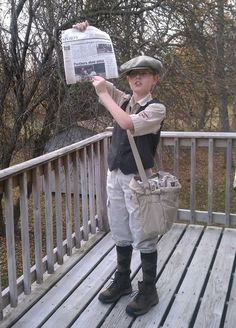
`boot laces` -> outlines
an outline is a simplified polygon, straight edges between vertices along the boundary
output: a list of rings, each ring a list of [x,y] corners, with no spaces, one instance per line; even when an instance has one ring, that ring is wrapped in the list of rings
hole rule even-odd
[[[114,277],[111,278],[111,281],[108,287],[111,291],[112,290],[119,288],[122,284],[122,280],[123,278],[120,272],[116,272]]]
[[[131,294],[131,298],[132,297],[134,301],[138,301],[142,298],[144,297],[144,293],[141,291],[137,289],[138,290],[134,290]]]
[[[148,297],[142,292],[141,291],[137,291],[135,296],[133,298],[133,303],[137,305],[135,306],[138,306],[144,303],[145,301],[146,303],[146,299]]]
[[[115,277],[113,277],[112,279],[111,277],[111,281],[109,285],[108,284],[108,289],[112,290],[117,288],[119,285],[118,279]]]
[[[139,282],[139,288],[136,290],[131,294],[132,296],[133,298],[134,296],[134,301],[137,301],[138,302],[144,298],[144,300],[147,296],[147,293],[145,291],[143,287],[144,283],[143,282]]]

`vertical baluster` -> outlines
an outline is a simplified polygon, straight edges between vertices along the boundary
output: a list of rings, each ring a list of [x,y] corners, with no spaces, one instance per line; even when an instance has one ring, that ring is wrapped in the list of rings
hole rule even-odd
[[[13,199],[13,195],[12,191],[13,187],[12,178],[9,178],[9,179],[5,181],[5,212],[6,234],[7,253],[8,271],[9,287],[10,299],[10,303],[12,307],[16,307],[17,305],[17,295],[16,272],[16,268],[15,247],[14,226],[14,222]]]
[[[179,177],[179,163],[180,159],[179,154],[179,140],[180,139],[176,138],[174,140],[174,175],[177,177]],[[179,215],[177,211],[177,218],[178,220],[178,215]]]
[[[101,165],[100,170],[101,168],[100,180],[101,200],[102,201],[101,206],[101,213],[102,215],[103,229],[108,232],[109,228],[107,213],[107,196],[106,189],[107,171],[108,167],[107,160],[107,152],[108,148],[107,139],[103,139],[102,143],[101,154]]]
[[[52,200],[51,179],[51,163],[49,162],[45,164],[44,169],[45,194],[45,210],[46,232],[46,240],[47,262],[47,267],[48,273],[53,273],[54,271],[54,265],[53,244],[53,225],[52,218],[53,220],[52,207]]]
[[[33,173],[32,184],[33,203],[34,225],[34,232],[35,252],[36,274],[36,279],[37,283],[42,283],[43,281],[43,272],[42,251],[42,236],[41,217],[40,196],[39,167],[37,167],[33,170],[32,175]]]
[[[93,144],[92,144],[89,149],[88,156],[88,175],[89,195],[89,215],[91,226],[91,233],[94,234],[96,233],[96,229],[95,212],[95,194],[94,185],[95,187],[94,180],[94,148]]]
[[[82,202],[82,212],[83,232],[83,238],[84,240],[88,240],[89,229],[88,222],[88,191],[87,184],[88,186],[87,171],[87,161],[86,156],[87,158],[87,151],[85,147],[80,153],[80,172],[81,182]]]
[[[61,183],[61,160],[60,158],[55,161],[55,201],[56,221],[56,230],[57,250],[57,260],[58,264],[63,264],[63,235],[62,214],[62,204]]]
[[[3,318],[3,306],[2,291],[2,281],[1,276],[2,278],[1,267],[1,262],[0,265],[0,320],[4,319]]]
[[[66,192],[65,196],[66,198],[66,226],[67,246],[67,254],[69,257],[72,253],[72,214],[71,195],[71,168],[70,164],[69,155],[67,155],[64,161],[65,174]]]
[[[227,145],[226,164],[226,176],[225,195],[225,206],[226,222],[226,226],[229,227],[230,225],[230,215],[231,197],[231,181],[232,163],[232,139],[228,139],[227,141]]]
[[[100,146],[100,142],[97,142],[96,146],[95,147],[95,180],[96,198],[96,204],[98,223],[98,227],[101,231],[103,229],[102,214],[102,209],[101,203],[102,205],[101,194],[101,165]]]
[[[23,269],[24,289],[24,293],[28,295],[29,294],[31,293],[31,285],[30,264],[30,252],[29,231],[29,226],[28,205],[28,201],[27,180],[27,174],[25,171],[20,177],[20,202],[21,224],[21,231],[22,247]]]
[[[164,140],[165,139],[161,138],[158,146],[155,158],[156,158],[157,170],[162,171],[163,169],[163,146]]]
[[[213,183],[214,179],[213,170],[214,150],[214,142],[212,138],[210,140],[209,138],[208,149],[208,224],[212,224],[213,222]]]
[[[178,138],[174,138],[174,174],[177,178],[179,175],[179,140]]]
[[[76,151],[73,162],[73,172],[74,192],[74,210],[75,230],[75,245],[78,249],[81,245],[81,241],[80,222],[80,217],[81,219],[80,212],[80,192],[79,163],[79,156],[78,151]]]
[[[191,141],[191,171],[190,198],[190,203],[191,219],[190,217],[191,223],[195,223],[195,218],[196,198],[196,139],[193,138]]]

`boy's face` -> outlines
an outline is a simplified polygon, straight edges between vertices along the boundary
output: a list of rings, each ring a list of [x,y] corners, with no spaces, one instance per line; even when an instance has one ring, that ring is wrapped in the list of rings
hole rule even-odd
[[[131,70],[127,75],[127,80],[133,93],[134,93],[140,96],[145,96],[149,93],[159,80],[159,75],[153,72],[152,70],[148,69],[137,69],[135,70]]]

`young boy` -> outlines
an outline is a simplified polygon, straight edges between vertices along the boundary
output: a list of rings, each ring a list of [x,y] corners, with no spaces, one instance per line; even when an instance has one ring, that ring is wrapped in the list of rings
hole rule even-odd
[[[138,293],[126,308],[126,312],[132,316],[141,315],[149,311],[151,307],[158,303],[158,297],[156,287],[157,243],[158,236],[148,235],[144,233],[141,223],[134,210],[138,206],[132,199],[129,184],[133,176],[137,174],[137,168],[127,136],[127,130],[130,130],[135,139],[147,175],[151,175],[154,164],[154,157],[159,140],[161,126],[165,116],[165,107],[157,101],[152,99],[151,92],[155,85],[159,82],[162,65],[160,61],[148,56],[138,56],[123,64],[120,68],[120,72],[126,78],[133,95],[128,95],[114,87],[114,85],[106,81],[101,76],[93,76],[92,83],[100,101],[111,114],[115,121],[112,139],[108,156],[107,194],[108,200],[108,216],[111,232],[116,245],[117,257],[117,268],[113,282],[107,289],[99,294],[99,300],[104,303],[111,303],[117,301],[120,297],[131,293],[130,266],[133,247],[139,250],[141,255],[141,264],[144,281],[138,282]],[[83,32],[88,24],[84,21],[73,26]]]

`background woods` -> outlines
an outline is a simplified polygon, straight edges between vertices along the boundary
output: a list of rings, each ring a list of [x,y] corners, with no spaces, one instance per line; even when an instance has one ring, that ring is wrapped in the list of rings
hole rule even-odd
[[[168,117],[165,124],[166,130],[191,130],[236,131],[236,86],[235,82],[236,44],[235,1],[207,0],[174,1],[170,0],[141,1],[93,0],[82,1],[40,0],[12,0],[10,1],[1,1],[0,24],[0,169],[4,169],[14,163],[41,155],[44,151],[46,144],[51,137],[74,126],[88,127],[97,133],[112,122],[95,100],[96,96],[88,83],[67,86],[65,82],[60,38],[61,30],[69,28],[76,22],[86,19],[93,25],[107,32],[111,37],[115,49],[118,65],[136,55],[145,54],[161,59],[165,67],[161,85],[157,91],[158,98],[167,105]],[[4,234],[4,224],[0,206],[0,233]],[[118,79],[113,82],[121,88],[126,89],[125,82]]]

